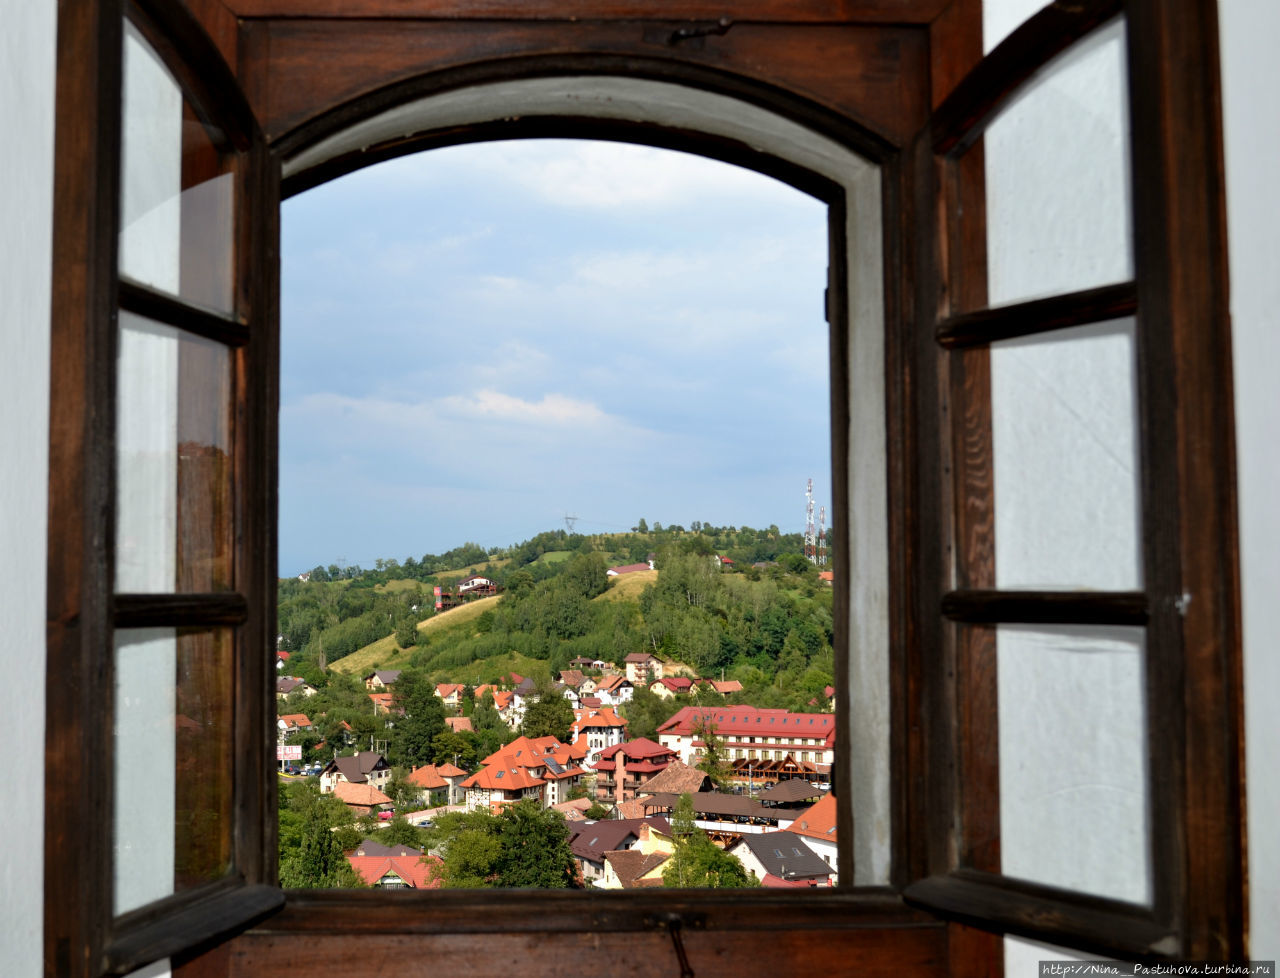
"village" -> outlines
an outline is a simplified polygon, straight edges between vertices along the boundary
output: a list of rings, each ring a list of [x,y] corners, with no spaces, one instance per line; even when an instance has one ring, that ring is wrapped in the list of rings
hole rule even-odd
[[[620,663],[579,657],[550,685],[513,673],[497,684],[437,683],[434,689],[448,730],[458,735],[473,731],[466,698],[491,704],[514,738],[467,769],[452,762],[418,765],[401,778],[399,803],[388,794],[394,771],[382,751],[357,749],[352,736],[330,760],[299,767],[300,750],[282,745],[315,725],[307,713],[283,713],[277,720],[283,780],[316,779],[321,794],[341,801],[364,826],[388,827],[399,818],[424,829],[450,813],[499,812],[524,802],[559,814],[565,821],[577,885],[611,890],[661,886],[679,842],[673,822],[682,799],[700,837],[739,862],[750,885],[778,888],[832,887],[838,880],[836,800],[830,789],[835,747],[834,689],[828,686],[809,714],[745,705],[705,705],[740,691],[737,681],[669,674],[671,665],[648,653],[632,653]],[[363,884],[384,889],[420,889],[441,886],[440,856],[408,843],[383,844],[377,830],[343,855]],[[639,689],[672,702],[673,713],[657,727],[656,739],[628,736],[627,706]],[[563,699],[574,716],[566,739],[522,734],[529,709],[547,697]],[[391,727],[397,721],[396,686],[401,670],[375,670],[362,679],[371,708]],[[297,677],[281,677],[276,685],[279,704],[304,702],[316,691]],[[698,705],[678,705],[696,696]]]

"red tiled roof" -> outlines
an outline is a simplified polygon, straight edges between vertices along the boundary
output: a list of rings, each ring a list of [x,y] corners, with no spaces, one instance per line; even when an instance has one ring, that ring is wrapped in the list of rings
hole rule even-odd
[[[445,717],[445,723],[452,732],[473,732],[474,729],[472,723],[471,718],[463,716],[464,717]]]
[[[310,719],[305,714],[290,714],[280,716],[280,720],[285,722],[288,725],[301,727],[312,726]]]
[[[453,764],[447,762],[437,766],[437,772],[443,777],[448,778],[452,778],[460,776],[465,776],[468,772]]]
[[[455,694],[461,693],[465,688],[463,684],[449,683],[439,683],[436,687],[436,695],[443,698]]]
[[[835,717],[830,713],[793,713],[780,709],[765,709],[748,706],[704,707],[687,706],[683,708],[658,727],[658,735],[692,736],[695,726],[708,722],[714,725],[716,733],[723,739],[735,739],[741,736],[788,736],[820,739],[827,748],[835,741]]]
[[[416,857],[411,854],[404,856],[367,856],[347,855],[348,862],[366,884],[374,885],[388,875],[395,875],[411,887],[417,889],[441,887],[441,880],[433,877],[432,868],[441,865],[441,861],[435,856]]]
[[[607,748],[601,752],[601,759],[612,758],[617,752],[623,752],[628,761],[633,758],[637,759],[646,758],[652,759],[665,757],[672,758],[676,757],[676,752],[647,738],[638,738]]]

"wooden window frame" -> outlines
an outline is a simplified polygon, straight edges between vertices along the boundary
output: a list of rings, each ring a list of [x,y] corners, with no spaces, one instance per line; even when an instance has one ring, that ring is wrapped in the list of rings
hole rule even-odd
[[[312,941],[355,941],[386,933],[431,938],[482,933],[515,940],[587,933],[624,935],[636,949],[680,946],[679,931],[820,935],[829,953],[902,953],[903,968],[999,973],[999,941],[939,918],[1104,952],[1242,957],[1245,912],[1238,599],[1215,9],[1211,0],[1128,0],[1137,274],[1135,284],[1020,308],[1021,325],[1008,313],[947,316],[944,257],[966,241],[942,243],[939,210],[956,203],[945,173],[955,142],[1050,55],[1115,10],[1115,3],[1088,3],[1075,15],[1053,6],[1030,20],[954,89],[914,145],[897,147],[859,136],[883,171],[887,404],[890,525],[893,876],[890,887],[819,894],[486,894],[483,900],[423,901],[421,894],[284,893],[275,886],[274,778],[264,731],[272,702],[270,661],[248,652],[272,646],[275,572],[275,413],[278,401],[278,220],[280,146],[268,147],[229,69],[185,5],[139,0],[139,14],[160,24],[192,68],[179,76],[205,107],[218,107],[247,142],[237,222],[241,274],[237,305],[253,314],[230,328],[152,291],[118,283],[117,263],[122,0],[81,0],[59,10],[49,535],[45,889],[46,973],[88,978],[172,955],[192,974],[239,974],[224,938],[265,919],[234,946],[287,957]],[[1086,610],[1092,621],[1146,621],[1168,672],[1159,680],[1160,730],[1174,746],[1167,789],[1178,807],[1162,837],[1176,860],[1153,926],[1104,901],[1074,898],[960,868],[955,858],[964,817],[953,774],[958,754],[984,751],[955,713],[955,621],[1062,620],[1072,599],[954,587],[947,549],[963,539],[952,496],[938,497],[952,454],[946,411],[957,393],[946,350],[1027,331],[1027,320],[1052,328],[1135,306],[1157,327],[1143,327],[1138,358],[1144,391],[1146,593],[1110,596]],[[111,921],[111,791],[93,771],[110,767],[110,669],[104,654],[116,626],[234,623],[238,631],[237,788],[233,878]],[[113,595],[115,309],[130,307],[233,346],[239,387],[237,457],[245,471],[233,593],[174,597]],[[978,5],[934,3],[932,82],[939,98],[972,62],[971,49],[946,47]],[[847,382],[842,336],[833,336],[833,385]],[[795,109],[779,91],[756,89],[750,98]],[[843,463],[842,420],[833,417],[833,454]],[[844,808],[839,832],[849,853],[853,815]],[[242,58],[258,43],[251,29],[241,33]],[[832,302],[848,302],[836,280]],[[642,141],[672,139],[651,129]]]
[[[922,385],[921,416],[938,420],[934,448],[939,501],[926,532],[932,537],[918,614],[929,630],[925,645],[938,651],[920,663],[932,731],[922,749],[928,779],[927,857],[905,895],[911,902],[984,927],[1119,957],[1241,958],[1245,955],[1241,692],[1229,342],[1227,318],[1215,21],[1210,3],[1177,5],[1157,0],[1094,0],[1080,5],[1046,7],[1007,38],[953,91],[915,147],[926,267],[918,282],[920,372],[938,383]],[[1146,632],[1145,675],[1152,900],[1149,908],[1010,878],[1000,873],[999,769],[994,658],[996,623],[1143,626]],[[989,552],[994,522],[989,351],[991,342],[1135,315],[1144,586],[1132,592],[1062,592],[997,590]],[[1127,18],[1135,280],[996,308],[986,308],[986,237],[981,149],[970,151],[987,125],[1043,64],[1121,13]]]
[[[256,502],[274,490],[265,481],[275,336],[260,324],[273,322],[276,306],[265,243],[273,235],[265,140],[226,65],[185,8],[152,0],[102,0],[59,9],[53,312],[48,608],[48,737],[45,772],[45,972],[60,975],[119,974],[181,950],[224,938],[281,907],[284,898],[274,883],[274,823],[264,731],[270,707],[271,662],[257,650],[270,647],[271,610],[262,597],[275,575],[258,544],[273,524]],[[113,914],[114,780],[101,774],[113,770],[114,634],[124,628],[194,628],[229,625],[233,631],[231,867],[227,877],[188,889],[125,914]],[[117,309],[225,346],[231,372],[231,451],[234,476],[231,590],[214,593],[117,594],[114,589]],[[187,100],[219,127],[237,158],[233,242],[233,314],[220,315],[122,277],[118,270],[124,22],[135,23],[174,76]]]

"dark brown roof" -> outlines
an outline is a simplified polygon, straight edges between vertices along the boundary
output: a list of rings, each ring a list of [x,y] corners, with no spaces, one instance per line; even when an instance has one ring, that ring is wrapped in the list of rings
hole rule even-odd
[[[613,868],[623,888],[634,888],[638,886],[661,885],[661,881],[638,881],[639,877],[659,866],[670,857],[664,852],[656,852],[646,854],[639,850],[606,851],[604,858]]]
[[[694,809],[697,814],[728,818],[744,818],[777,821],[779,813],[778,809],[765,806],[745,796],[708,792],[691,793]],[[680,794],[663,793],[645,795],[642,799],[647,810],[671,811],[679,800]],[[647,790],[652,781],[644,786]]]
[[[826,792],[816,787],[812,784],[800,778],[781,781],[762,792],[758,796],[760,800],[773,803],[785,803],[820,799]]]
[[[608,820],[576,823],[571,827],[570,848],[575,856],[597,863],[603,862],[605,853],[617,850],[639,838],[640,826],[646,823],[664,835],[671,835],[671,828],[667,819],[661,816],[654,816],[649,818]]]

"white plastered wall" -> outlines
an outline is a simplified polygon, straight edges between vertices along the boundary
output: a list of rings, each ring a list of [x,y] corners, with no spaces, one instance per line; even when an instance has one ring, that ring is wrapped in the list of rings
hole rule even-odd
[[[842,694],[852,711],[855,749],[843,755],[852,765],[855,817],[854,857],[857,884],[886,884],[890,871],[887,525],[881,197],[880,169],[829,138],[763,109],[733,99],[672,84],[626,78],[569,76],[472,86],[409,103],[359,123],[286,161],[285,174],[295,173],[336,156],[408,134],[520,116],[556,114],[646,122],[731,138],[827,177],[845,188],[847,207],[850,409],[848,488],[854,510],[845,524],[854,527],[850,558],[851,580],[850,688]]]
[[[1222,72],[1237,456],[1238,511],[1242,580],[1251,950],[1252,958],[1272,960],[1280,956],[1280,799],[1280,728],[1275,719],[1275,699],[1280,687],[1280,510],[1275,499],[1280,480],[1280,451],[1275,443],[1280,427],[1280,393],[1275,376],[1280,366],[1280,127],[1280,64],[1274,45],[1280,34],[1280,5],[1264,0],[1221,0],[1218,5]]]
[[[0,118],[5,136],[0,142],[0,213],[5,217],[0,242],[0,522],[0,641],[0,713],[7,729],[5,790],[0,791],[0,823],[11,841],[0,858],[0,960],[3,971],[18,978],[40,975],[42,962],[43,794],[45,651],[45,590],[49,417],[49,368],[56,8],[51,0],[5,4],[5,29],[0,34]]]

